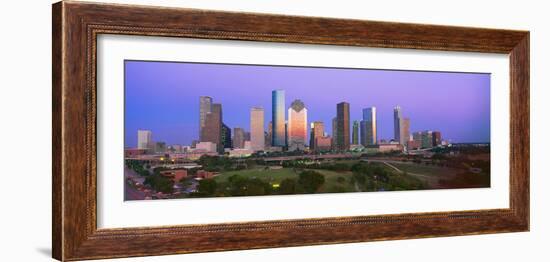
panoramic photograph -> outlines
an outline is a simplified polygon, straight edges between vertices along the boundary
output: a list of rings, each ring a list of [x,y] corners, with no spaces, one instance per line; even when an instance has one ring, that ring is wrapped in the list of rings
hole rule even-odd
[[[339,193],[481,188],[490,187],[490,73],[475,73],[315,67],[125,60],[124,65],[124,197],[126,201],[139,200]]]

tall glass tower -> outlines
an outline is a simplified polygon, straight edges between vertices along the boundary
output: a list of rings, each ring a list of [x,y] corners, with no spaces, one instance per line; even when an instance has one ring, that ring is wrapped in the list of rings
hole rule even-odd
[[[377,142],[377,128],[376,111],[376,107],[371,107],[369,108],[364,108],[362,111],[363,115],[363,119],[360,123],[361,131],[361,144],[365,146],[371,145],[375,145]]]
[[[272,137],[272,146],[278,146],[282,147],[286,146],[285,129],[285,90],[273,90],[272,93]]]
[[[352,137],[352,144],[356,145],[359,144],[359,121],[355,120],[354,122],[353,120]]]
[[[401,143],[402,127],[402,115],[400,106],[396,106],[395,108],[394,106],[394,140],[399,143]]]

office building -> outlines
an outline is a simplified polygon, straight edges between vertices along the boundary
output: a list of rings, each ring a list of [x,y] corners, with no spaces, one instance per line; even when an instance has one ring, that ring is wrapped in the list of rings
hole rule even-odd
[[[394,123],[394,139],[395,141],[400,142],[401,140],[402,128],[402,124],[401,122],[402,118],[402,114],[400,106],[396,106],[394,109],[394,113],[393,117]]]
[[[270,143],[274,146],[278,146],[282,147],[286,146],[285,125],[285,90],[273,90],[272,93],[272,143]]]
[[[233,148],[244,148],[245,137],[245,133],[244,129],[236,127],[233,131]]]
[[[271,137],[270,137],[269,133],[264,131],[264,149],[270,148],[268,147],[272,146],[270,145],[271,141]]]
[[[205,125],[202,130],[202,142],[211,142],[216,144],[219,153],[223,153],[222,134],[222,104],[211,104],[211,112],[207,113],[205,119]]]
[[[203,129],[205,125],[206,121],[206,115],[211,112],[212,98],[207,96],[200,96],[199,99],[199,115],[200,113],[199,120],[199,141],[203,141],[202,137],[203,133]]]
[[[342,103],[337,104],[337,136],[336,140],[337,146],[336,145],[337,150],[344,151],[349,150],[350,146],[350,107],[349,103],[345,102],[340,102]]]
[[[183,146],[178,144],[174,144],[176,145],[171,145],[170,147],[170,151],[174,152],[175,153],[182,153],[183,151]]]
[[[164,142],[157,142],[155,143],[155,147],[154,149],[155,153],[160,154],[166,153],[167,149],[166,143]]]
[[[422,145],[422,132],[413,132],[412,135],[412,140],[418,143],[418,146],[421,147]]]
[[[433,131],[432,134],[433,145],[434,147],[438,146],[442,144],[441,136],[441,132],[439,131]]]
[[[400,140],[400,144],[406,146],[408,141],[410,140],[410,119],[408,118],[402,118],[401,123],[401,129]]]
[[[314,133],[315,128],[314,130],[314,123],[312,123],[314,122],[310,123],[310,127],[309,142],[308,144],[311,151],[312,150],[314,149],[315,138]]]
[[[375,106],[368,108],[364,108],[362,111],[362,120],[360,123],[360,131],[361,135],[360,136],[361,144],[364,146],[374,145],[377,144],[377,115]]]
[[[217,146],[215,143],[211,142],[200,142],[196,144],[196,150],[201,151],[208,153],[212,153],[217,152]]]
[[[288,145],[288,121],[285,121],[285,147],[289,146]]]
[[[152,136],[152,132],[149,130],[138,130],[138,138],[137,147],[138,149],[151,150],[153,146]]]
[[[315,146],[314,144],[315,151],[319,152],[320,151],[327,151],[331,150],[332,146],[332,138],[327,136],[322,136],[320,137],[316,137],[315,140]]]
[[[337,150],[337,135],[338,131],[337,124],[337,117],[334,117],[332,120],[332,140],[331,145],[333,150]]]
[[[232,148],[231,129],[224,123],[222,123],[222,139],[221,137],[223,148]]]
[[[429,148],[433,147],[433,132],[431,131],[426,130],[421,133],[421,147],[424,148]]]
[[[325,132],[324,123],[321,121],[315,121],[311,123],[312,132],[311,130],[311,141],[310,147],[315,150],[316,150],[315,145],[315,139],[320,137],[324,137],[325,136]]]
[[[297,150],[304,150],[306,145],[307,137],[307,109],[304,104],[301,100],[294,100],[291,104],[288,110],[288,150],[292,151]]]
[[[268,125],[267,129],[268,127],[267,136],[267,140],[265,144],[266,147],[271,147],[272,145],[272,135],[273,131],[272,126],[272,121],[269,121]]]
[[[352,142],[350,142],[354,145],[358,145],[359,143],[359,121],[355,120],[354,122],[353,120],[352,133]]]
[[[415,139],[408,141],[407,144],[407,150],[416,150],[421,148],[421,140],[413,140]]]
[[[254,151],[263,151],[265,147],[264,123],[264,109],[261,107],[252,107],[250,113],[250,133],[251,149]]]

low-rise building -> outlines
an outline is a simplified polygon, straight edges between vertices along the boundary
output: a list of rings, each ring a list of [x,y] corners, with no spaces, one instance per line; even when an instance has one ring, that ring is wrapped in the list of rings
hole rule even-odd
[[[171,145],[169,149],[170,149],[171,152],[176,153],[182,153],[183,151],[183,147],[182,145],[174,144],[176,145]]]
[[[271,147],[267,147],[265,150],[265,152],[281,152],[283,151],[283,147],[277,146],[269,146]]]
[[[126,158],[130,157],[134,157],[146,154],[147,153],[147,149],[146,149],[128,148],[124,150],[124,155]]]
[[[175,183],[177,183],[181,181],[181,179],[186,178],[188,174],[186,169],[171,169],[169,170],[165,170],[160,172],[160,176],[161,175],[170,179]]]
[[[166,152],[167,151],[167,147],[165,142],[156,142],[155,147],[155,153],[161,154]]]
[[[232,157],[246,157],[251,155],[254,151],[250,149],[238,148],[234,149],[228,150],[229,156]]]
[[[202,179],[206,179],[213,178],[217,173],[215,172],[211,172],[203,170],[198,170],[196,174],[196,177]]]
[[[421,148],[421,141],[415,140],[411,140],[407,142],[407,149],[410,150],[416,150]]]
[[[203,150],[208,153],[209,152],[217,152],[217,147],[216,143],[210,142],[200,142],[196,144],[196,150]]]
[[[399,151],[403,151],[403,145],[396,143],[383,143],[385,144],[380,143],[382,144],[378,144],[378,152],[383,153],[388,152]]]
[[[315,147],[314,145],[315,151],[327,151],[331,150],[332,146],[332,141],[333,139],[329,136],[322,136],[324,137],[319,137],[315,138]]]

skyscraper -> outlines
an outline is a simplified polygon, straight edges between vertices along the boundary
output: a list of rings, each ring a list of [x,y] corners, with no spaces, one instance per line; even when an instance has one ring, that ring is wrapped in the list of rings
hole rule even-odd
[[[359,144],[359,122],[355,120],[354,122],[353,120],[352,137],[352,144],[356,145]]]
[[[318,144],[318,140],[319,140],[324,137],[325,137],[324,124],[323,122],[319,121],[314,121],[316,122],[312,122],[312,134],[311,132],[313,144],[310,145],[311,148],[313,148],[313,150],[319,151]]]
[[[337,141],[338,131],[337,123],[338,118],[336,117],[335,116],[332,120],[332,137],[331,148],[332,146],[333,150],[337,150],[338,149],[337,145],[338,145]]]
[[[149,150],[152,149],[153,145],[152,138],[152,132],[149,130],[138,130],[138,140],[137,145],[138,149],[145,149]]]
[[[224,123],[222,123],[222,140],[223,148],[232,148],[231,129]]]
[[[285,147],[288,147],[288,121],[285,121]]]
[[[310,127],[309,142],[309,146],[310,150],[312,150],[314,149],[315,139],[314,133],[315,127],[313,121],[311,124],[310,122]]]
[[[408,118],[402,118],[401,122],[401,126],[400,143],[401,144],[405,146],[407,145],[407,143],[410,139],[410,119]]]
[[[288,144],[289,150],[304,150],[307,139],[307,109],[302,101],[297,99],[292,102],[288,110]]]
[[[165,153],[167,149],[166,144],[165,142],[156,142],[154,146],[154,150],[156,152],[154,153],[161,154]]]
[[[402,126],[401,121],[402,115],[400,106],[396,106],[395,108],[394,106],[394,118],[393,116],[394,122],[394,139],[395,141],[400,143],[401,139],[401,135],[402,131],[401,130]]]
[[[433,130],[432,135],[433,146],[437,146],[441,145],[441,132],[439,131],[434,131]]]
[[[321,121],[313,121],[312,124],[314,128],[314,133],[313,133],[315,138],[319,137],[323,137],[325,132],[324,125],[325,124]]]
[[[211,112],[212,98],[207,96],[200,96],[199,99],[200,112],[198,113],[200,114],[199,119],[199,141],[202,141],[203,129],[205,125],[206,119],[206,115]]]
[[[337,140],[336,138],[337,145],[337,149],[342,151],[349,150],[350,146],[350,107],[349,103],[345,102],[340,102],[342,103],[337,104]]]
[[[211,112],[207,113],[205,119],[205,125],[202,130],[202,142],[211,142],[216,144],[217,150],[219,153],[223,152],[222,135],[222,104],[211,104]]]
[[[236,127],[233,131],[233,148],[244,148],[245,134],[245,133],[244,129]]]
[[[433,135],[432,131],[426,130],[421,133],[421,144],[422,148],[429,148],[433,147]]]
[[[364,108],[362,111],[363,119],[360,124],[361,126],[361,132],[360,139],[363,146],[373,145],[377,144],[377,122],[376,109],[374,106],[369,108]]]
[[[251,146],[252,150],[257,151],[263,151],[265,148],[264,124],[264,109],[261,107],[252,107],[250,113],[250,136]]]
[[[271,139],[271,138],[269,134],[269,133],[264,131],[264,146],[266,149],[270,147]]]
[[[272,143],[273,146],[279,146],[283,147],[286,146],[285,125],[285,90],[273,90],[272,93]]]
[[[422,132],[418,131],[417,132],[413,132],[413,141],[417,142],[419,146],[419,148],[422,144]]]

